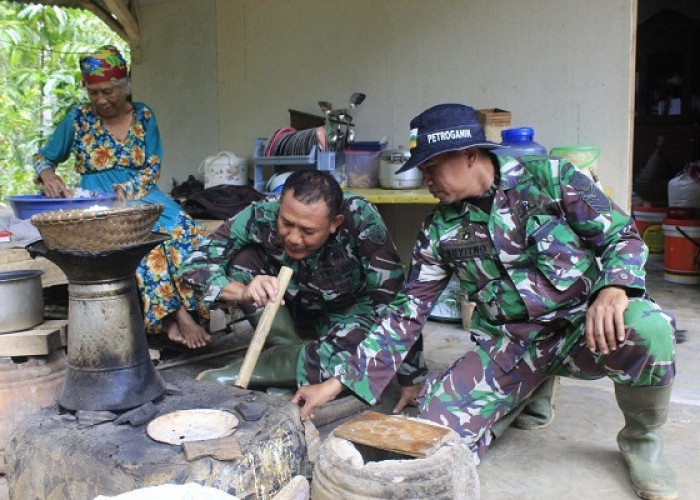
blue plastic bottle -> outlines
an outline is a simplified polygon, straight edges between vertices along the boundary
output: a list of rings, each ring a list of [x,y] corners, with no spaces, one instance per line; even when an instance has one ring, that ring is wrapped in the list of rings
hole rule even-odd
[[[500,156],[510,156],[519,157],[525,155],[547,155],[547,149],[538,143],[534,141],[534,129],[530,127],[521,127],[502,130],[501,133],[502,140],[501,147],[494,149],[494,153]]]

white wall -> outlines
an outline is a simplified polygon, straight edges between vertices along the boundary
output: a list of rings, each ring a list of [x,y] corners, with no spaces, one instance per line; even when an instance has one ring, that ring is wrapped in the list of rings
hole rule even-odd
[[[215,0],[139,0],[139,16],[143,33],[139,51],[140,62],[132,65],[133,99],[144,102],[152,107],[156,115],[164,148],[164,157],[159,186],[169,193],[173,176],[180,182],[184,181],[190,173],[195,174],[205,154],[219,151],[218,116],[217,54],[215,26]]]
[[[351,2],[308,0],[217,0],[220,100],[220,137],[222,148],[250,153],[255,136],[263,136],[288,123],[288,107],[318,114],[317,100],[325,99],[342,106],[353,91],[364,91],[368,97],[356,113],[358,139],[376,139],[390,135],[393,145],[407,144],[409,120],[423,109],[440,102],[462,102],[478,108],[500,107],[513,112],[513,126],[534,126],[538,142],[549,147],[579,144],[602,147],[599,169],[603,183],[612,189],[616,200],[626,206],[629,198],[631,62],[635,4],[629,0],[532,0],[525,2],[514,0],[355,0]]]
[[[636,9],[635,0],[411,0],[141,0],[142,62],[133,68],[135,94],[156,108],[166,149],[167,166],[164,178],[174,175],[182,181],[205,157],[222,149],[250,157],[256,137],[265,136],[288,123],[288,108],[319,114],[317,100],[330,100],[337,107],[344,106],[353,91],[364,91],[368,98],[355,113],[358,139],[375,140],[388,135],[394,146],[407,144],[409,119],[433,104],[449,101],[462,102],[478,108],[499,107],[512,111],[514,126],[533,126],[537,141],[548,147],[579,144],[601,146],[599,173],[603,184],[612,190],[617,203],[629,207],[631,170],[630,159],[632,86],[630,82]]]

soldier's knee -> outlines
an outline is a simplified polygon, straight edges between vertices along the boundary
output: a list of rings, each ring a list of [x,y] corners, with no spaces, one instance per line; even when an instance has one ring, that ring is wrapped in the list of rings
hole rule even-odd
[[[675,329],[675,319],[671,313],[658,307],[654,302],[643,299],[632,299],[624,313],[624,319],[626,327],[636,331],[639,336],[646,338],[653,342],[664,342],[673,341]]]
[[[672,314],[660,308],[652,301],[641,299],[631,299],[624,315],[625,324],[629,331],[629,342],[622,346],[622,352],[628,352],[630,348],[639,355],[639,349],[643,348],[649,358],[664,363],[673,362],[675,355],[675,320]]]

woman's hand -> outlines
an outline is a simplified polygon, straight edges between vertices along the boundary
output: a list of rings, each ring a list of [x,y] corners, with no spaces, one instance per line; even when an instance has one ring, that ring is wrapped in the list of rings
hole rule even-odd
[[[70,193],[63,180],[50,168],[46,168],[40,172],[39,177],[43,186],[46,196],[50,198],[69,197]]]

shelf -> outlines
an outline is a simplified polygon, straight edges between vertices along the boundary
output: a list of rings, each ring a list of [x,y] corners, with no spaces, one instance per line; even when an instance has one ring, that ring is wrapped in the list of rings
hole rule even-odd
[[[336,165],[337,156],[343,154],[334,152],[322,151],[315,145],[311,149],[309,155],[269,156],[264,156],[265,143],[267,139],[258,137],[253,155],[254,174],[253,179],[254,188],[261,192],[265,191],[266,181],[264,177],[263,170],[264,166],[272,166],[276,174],[279,167],[287,167],[287,171],[291,167],[307,167],[314,164],[316,169],[321,170],[330,171],[335,169]]]
[[[439,201],[433,197],[427,189],[393,189],[371,188],[356,188],[348,187],[346,191],[363,197],[372,203],[377,204],[435,204]]]
[[[310,153],[307,155],[272,156],[264,156],[260,150],[260,148],[256,149],[253,159],[254,163],[262,165],[273,165],[277,166],[284,165],[308,165],[316,163],[316,154],[317,146],[312,146]]]

